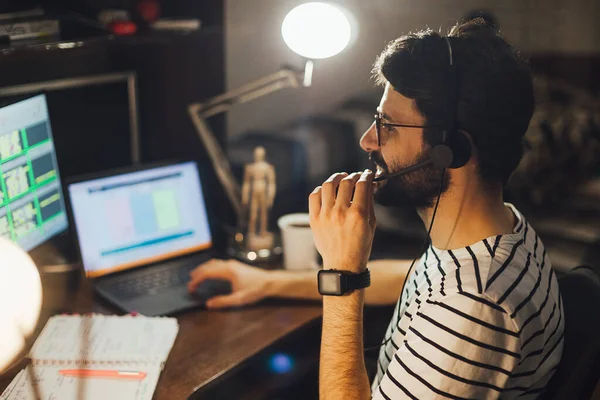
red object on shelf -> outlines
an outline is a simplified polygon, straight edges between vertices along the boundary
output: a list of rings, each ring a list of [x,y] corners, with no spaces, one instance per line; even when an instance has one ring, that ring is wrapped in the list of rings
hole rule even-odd
[[[137,10],[139,14],[146,22],[151,23],[155,21],[160,17],[160,13],[161,9],[158,0],[140,0],[137,5]]]
[[[114,34],[123,36],[128,35],[132,35],[136,33],[137,29],[137,25],[130,21],[116,21],[109,24],[109,28]]]

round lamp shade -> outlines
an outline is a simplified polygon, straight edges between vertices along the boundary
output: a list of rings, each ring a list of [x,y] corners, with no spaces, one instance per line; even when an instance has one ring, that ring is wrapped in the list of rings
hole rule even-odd
[[[40,314],[42,302],[42,287],[38,270],[28,254],[12,242],[0,237],[0,325],[2,332],[0,343],[0,374],[14,362],[19,353],[23,351],[26,341],[33,332],[35,328]]]
[[[346,14],[338,7],[327,3],[311,2],[297,6],[288,13],[282,24],[282,33],[284,41],[293,51],[302,56],[311,59],[322,59],[331,57],[343,51],[350,42],[352,35],[352,30],[350,22]]]

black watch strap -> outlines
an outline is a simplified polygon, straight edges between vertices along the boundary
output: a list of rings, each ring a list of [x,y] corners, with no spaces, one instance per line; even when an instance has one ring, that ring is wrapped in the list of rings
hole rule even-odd
[[[369,287],[371,282],[370,272],[367,268],[364,272],[357,274],[347,274],[345,275],[347,287],[347,291],[363,289]]]

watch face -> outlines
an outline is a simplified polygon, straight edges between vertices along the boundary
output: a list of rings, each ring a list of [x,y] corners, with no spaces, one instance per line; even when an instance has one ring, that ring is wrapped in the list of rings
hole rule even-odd
[[[319,292],[324,295],[338,295],[342,294],[341,279],[341,273],[332,271],[321,271],[318,275],[319,283],[318,281],[319,288]]]

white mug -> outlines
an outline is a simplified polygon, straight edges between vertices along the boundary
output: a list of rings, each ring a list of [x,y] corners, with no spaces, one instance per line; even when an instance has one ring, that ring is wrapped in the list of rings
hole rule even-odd
[[[309,222],[309,214],[298,213],[285,215],[278,219],[278,225],[281,231],[284,260],[284,268],[288,270],[295,270],[318,269],[317,257],[318,255],[314,242],[313,234]]]

